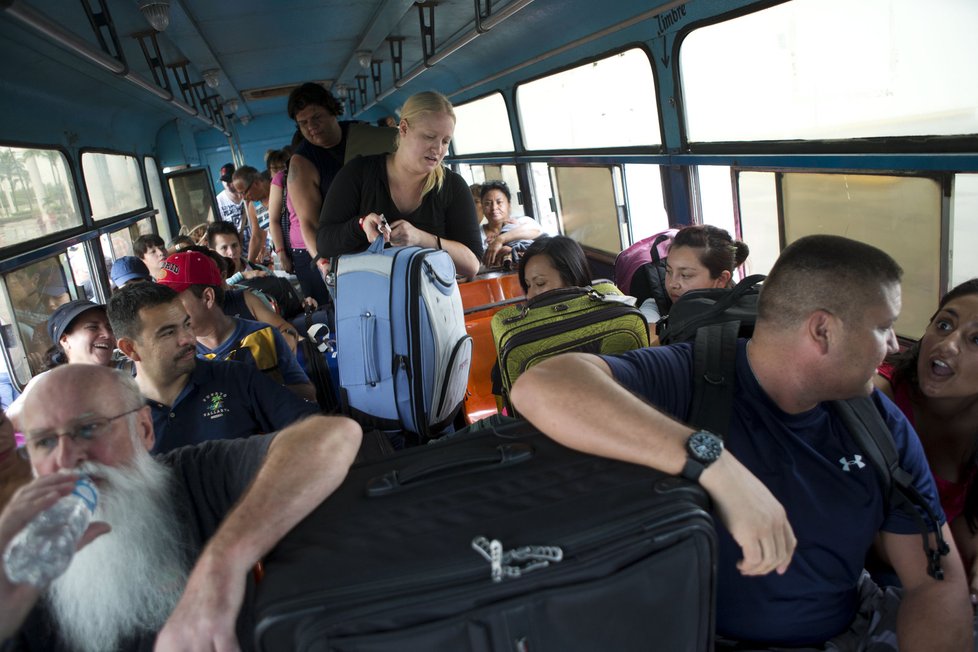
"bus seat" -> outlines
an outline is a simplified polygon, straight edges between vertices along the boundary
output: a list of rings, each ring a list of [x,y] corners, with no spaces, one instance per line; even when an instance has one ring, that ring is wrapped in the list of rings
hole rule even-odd
[[[393,151],[397,129],[392,127],[380,127],[362,123],[352,123],[348,130],[344,164],[355,157],[376,154],[389,153]]]
[[[506,304],[500,304],[471,313],[466,315],[466,330],[473,340],[472,356],[469,377],[463,409],[465,422],[470,424],[496,413],[496,401],[492,392],[491,371],[496,361],[496,352],[491,329],[492,316]]]
[[[471,281],[459,284],[463,308],[466,313],[472,312],[509,299],[522,298],[524,294],[520,285],[517,274],[513,272],[491,272],[481,274]]]

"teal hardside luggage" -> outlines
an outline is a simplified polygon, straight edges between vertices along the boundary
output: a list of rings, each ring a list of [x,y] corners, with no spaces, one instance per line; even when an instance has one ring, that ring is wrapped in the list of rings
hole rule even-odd
[[[647,321],[634,305],[634,298],[625,296],[611,282],[595,282],[592,286],[567,288],[550,291],[537,296],[523,304],[510,306],[501,310],[494,315],[491,325],[498,358],[506,407],[511,415],[515,414],[509,400],[509,392],[514,382],[525,370],[554,355],[569,352],[582,352],[598,354],[617,354],[649,345]]]

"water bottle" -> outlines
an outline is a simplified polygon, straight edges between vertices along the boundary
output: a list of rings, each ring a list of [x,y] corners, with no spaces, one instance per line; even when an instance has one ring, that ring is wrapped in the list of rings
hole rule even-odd
[[[77,543],[87,528],[97,503],[97,489],[90,479],[84,476],[78,479],[71,494],[63,497],[51,507],[40,514],[15,536],[5,551],[4,562],[8,579],[14,583],[28,583],[40,589],[45,588],[67,569],[74,555]]]

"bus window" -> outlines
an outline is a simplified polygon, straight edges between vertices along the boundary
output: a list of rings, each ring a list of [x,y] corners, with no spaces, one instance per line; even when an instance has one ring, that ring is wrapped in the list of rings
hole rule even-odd
[[[45,354],[52,344],[46,330],[48,318],[55,308],[73,299],[85,297],[84,291],[80,291],[66,254],[62,253],[8,273],[3,276],[5,292],[9,304],[4,323],[11,323],[15,326],[22,350],[26,351],[31,373],[36,374],[43,370]],[[29,379],[21,375],[27,368],[13,359],[16,378],[22,385]]]
[[[180,233],[184,234],[206,228],[206,224],[215,221],[214,210],[215,202],[212,186],[206,170],[201,168],[174,171],[165,174],[176,209],[178,221],[180,225]]]
[[[904,0],[795,0],[692,31],[683,41],[680,53],[680,71],[688,137],[691,142],[856,138],[863,137],[971,134],[978,132],[978,84],[961,83],[973,75],[973,64],[978,58],[978,42],[973,33],[978,20],[978,2],[942,2],[934,7],[933,23],[921,24],[921,4]]]
[[[951,213],[950,248],[951,252],[950,281],[949,287],[953,287],[967,280],[978,277],[978,258],[973,253],[975,243],[978,242],[978,183],[978,174],[958,174],[954,176]]]
[[[166,243],[172,238],[168,213],[164,198],[162,186],[156,161],[153,157],[144,157],[144,166],[148,183],[152,205],[152,207],[158,211],[158,215],[156,219],[157,233]]]
[[[741,238],[749,247],[750,253],[741,275],[758,273],[765,274],[769,272],[780,252],[780,228],[778,216],[776,181],[774,172],[741,171],[737,172],[737,189]]]
[[[30,149],[0,146],[0,247],[9,246],[78,226],[83,223],[67,161],[60,151],[49,149]]]
[[[629,223],[631,234],[631,243],[669,228],[670,222],[665,206],[661,183],[660,166],[647,164],[624,164],[624,171]]]
[[[454,155],[490,152],[514,152],[514,145],[505,102],[501,94],[497,92],[486,97],[454,107],[457,122],[452,141]]]
[[[620,226],[618,203],[616,199],[614,171],[611,167],[555,167],[551,168],[558,199],[557,205],[559,218],[564,234],[576,240],[582,245],[606,252],[616,254],[622,250],[622,236]]]
[[[722,228],[728,231],[732,236],[736,236],[736,226],[734,218],[733,197],[731,186],[730,168],[725,166],[699,166],[695,168],[696,184],[699,196],[700,216],[699,222]]]
[[[105,220],[134,211],[147,206],[147,202],[137,160],[132,156],[94,152],[84,152],[81,158],[83,174],[93,218],[96,222]]]
[[[509,187],[512,195],[511,202],[511,216],[517,216],[526,215],[519,184],[517,170],[515,165],[477,165],[459,164],[459,173],[470,185],[476,183],[481,184],[489,180],[503,180]]]
[[[516,99],[525,145],[528,150],[599,148],[618,146],[657,145],[661,143],[653,74],[649,58],[643,50],[631,49],[615,55],[520,85],[516,89]]]
[[[899,336],[916,337],[923,332],[939,299],[941,247],[942,183],[932,178],[842,174],[784,173],[782,185],[785,243],[789,244],[802,236],[819,233],[841,235],[872,244],[889,253],[903,268],[902,311],[895,327]]]
[[[548,164],[541,162],[529,163],[531,187],[531,195],[533,200],[535,216],[545,232],[552,235],[558,235],[560,232],[555,208],[556,204],[553,194]]]

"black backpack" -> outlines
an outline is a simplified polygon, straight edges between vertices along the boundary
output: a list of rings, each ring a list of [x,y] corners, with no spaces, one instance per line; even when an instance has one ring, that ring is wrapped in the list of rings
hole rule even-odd
[[[918,524],[928,562],[927,573],[939,581],[945,578],[939,558],[949,553],[949,548],[943,537],[939,520],[924,497],[914,488],[912,475],[900,466],[898,453],[890,430],[870,396],[829,402],[876,471],[885,496],[890,506],[902,509],[913,517]],[[737,343],[740,324],[734,320],[702,327],[696,332],[694,346],[694,388],[689,423],[725,437],[731,419],[735,392]],[[936,549],[930,545],[929,535],[932,531],[936,536]],[[927,515],[926,521],[917,508]]]
[[[715,288],[689,291],[681,296],[673,305],[668,315],[661,321],[658,331],[661,344],[674,344],[693,340],[701,327],[712,324],[733,321],[740,322],[740,337],[751,337],[756,319],[760,284],[765,279],[765,275],[757,274],[746,277],[733,288]]]

